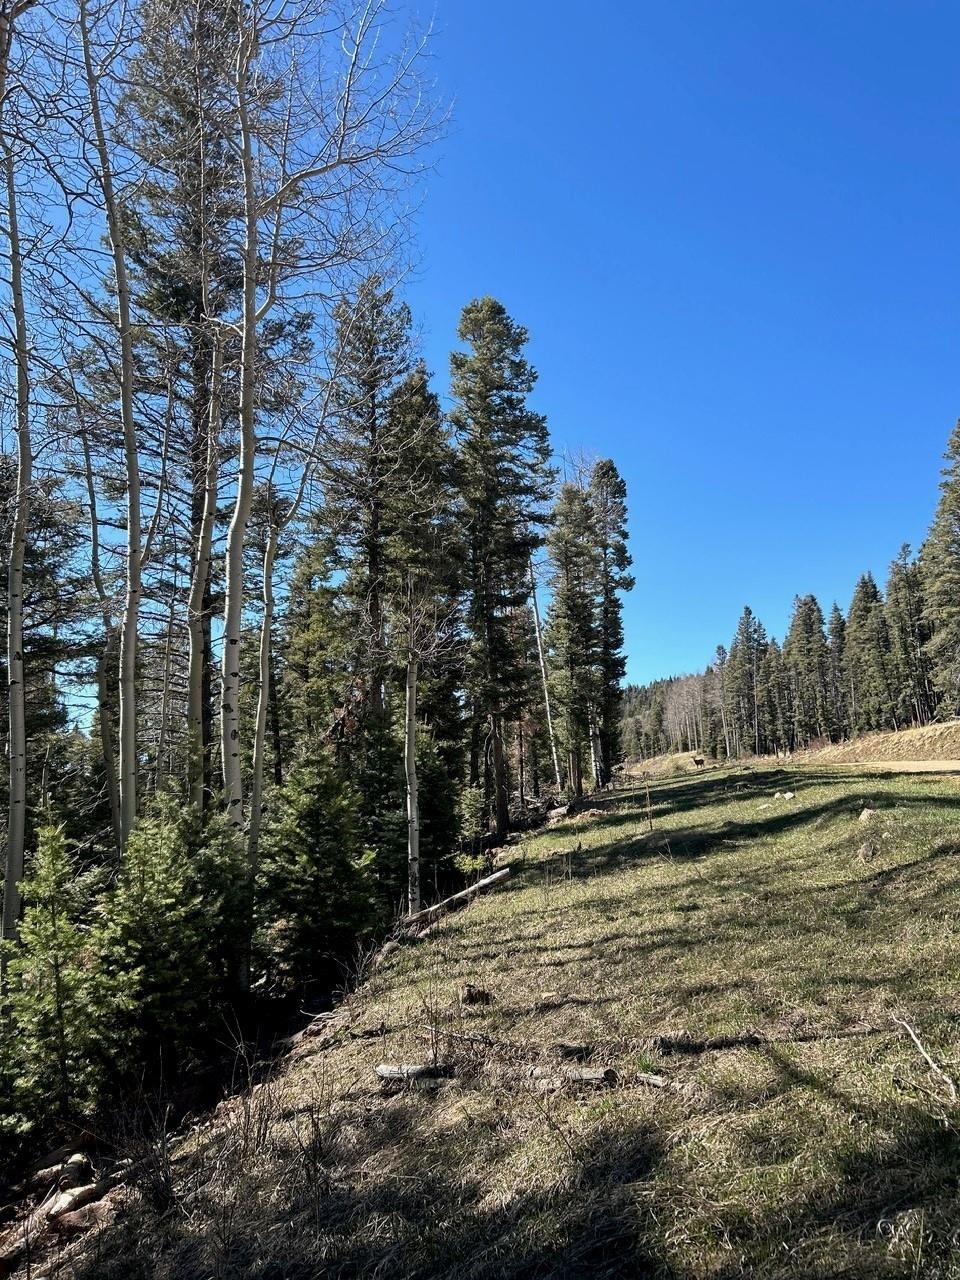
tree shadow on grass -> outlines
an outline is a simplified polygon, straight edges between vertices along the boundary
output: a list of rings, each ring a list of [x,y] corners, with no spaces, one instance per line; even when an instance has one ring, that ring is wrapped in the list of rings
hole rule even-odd
[[[736,1265],[715,1273],[727,1280],[746,1274],[797,1275],[811,1280],[842,1275],[853,1280],[871,1280],[878,1276],[957,1276],[960,1272],[960,1142],[953,1113],[937,1114],[937,1107],[871,1103],[838,1088],[824,1076],[803,1067],[775,1045],[761,1049],[788,1086],[809,1089],[855,1120],[856,1145],[849,1138],[826,1167],[827,1176],[813,1183],[810,1191],[796,1202],[782,1206],[776,1218],[742,1221],[730,1227],[730,1240],[740,1257]],[[784,1267],[784,1254],[797,1259],[795,1267]]]
[[[499,1157],[508,1163],[521,1137],[513,1132],[512,1109],[481,1123],[471,1121],[471,1090],[461,1090],[462,1115],[455,1124],[430,1125],[431,1102],[416,1095],[374,1102],[322,1135],[306,1160],[293,1144],[287,1154],[273,1150],[271,1168],[240,1171],[234,1189],[240,1211],[218,1212],[217,1198],[186,1190],[175,1215],[151,1220],[139,1209],[100,1236],[96,1255],[76,1271],[76,1280],[311,1280],[321,1277],[377,1276],[385,1280],[436,1280],[454,1276],[468,1280],[561,1280],[570,1276],[603,1280],[670,1280],[675,1274],[652,1251],[653,1226],[637,1207],[636,1190],[650,1179],[664,1153],[661,1139],[648,1124],[607,1126],[588,1141],[563,1138],[567,1151],[522,1183],[505,1170],[501,1186],[489,1182]],[[473,1143],[483,1141],[483,1182],[473,1171]],[[547,1141],[560,1142],[545,1125]]]

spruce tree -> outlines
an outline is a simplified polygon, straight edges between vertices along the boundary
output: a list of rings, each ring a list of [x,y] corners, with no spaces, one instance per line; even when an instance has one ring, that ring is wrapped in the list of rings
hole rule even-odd
[[[236,56],[237,10],[233,0],[201,0],[200,4],[146,0],[141,9],[141,45],[132,67],[121,116],[131,146],[143,162],[145,178],[127,193],[124,202],[136,304],[140,318],[140,358],[145,384],[159,401],[156,416],[168,418],[169,489],[173,503],[182,504],[190,531],[190,553],[195,559],[207,498],[208,450],[218,461],[224,445],[209,438],[214,351],[219,323],[236,310],[243,275],[236,247],[236,222],[243,204],[230,111],[229,69]],[[206,803],[211,795],[215,707],[211,624],[214,587],[208,567],[198,587],[201,635],[199,741],[189,744],[188,772],[199,777],[192,788]],[[174,544],[158,561],[149,589],[153,594],[174,592],[186,575]],[[235,342],[226,359],[228,374],[238,359]]]
[[[929,634],[926,650],[931,666],[933,681],[947,713],[953,715],[960,712],[960,419],[948,439],[940,485],[940,498],[932,524],[919,556],[925,599],[924,618]]]
[[[343,300],[336,309],[335,371],[333,383],[333,412],[336,422],[336,440],[325,462],[327,506],[334,533],[344,559],[343,593],[354,613],[354,677],[363,687],[363,717],[371,735],[381,733],[386,718],[385,689],[387,654],[387,508],[394,498],[398,466],[405,465],[396,455],[397,440],[390,430],[391,398],[410,368],[410,312],[406,304],[395,300],[393,292],[378,275],[364,280],[355,298]]]
[[[597,714],[597,731],[599,742],[599,785],[607,785],[622,754],[621,729],[622,681],[626,670],[621,595],[634,587],[634,578],[628,571],[632,560],[627,549],[627,519],[626,486],[612,460],[606,459],[596,463],[590,475],[588,493],[591,515],[591,528],[598,552],[599,666],[599,684]]]
[[[40,829],[38,848],[23,889],[24,910],[18,947],[10,949],[4,1017],[7,1021],[5,1032],[16,1046],[15,1099],[25,1118],[44,1116],[58,1121],[75,1120],[90,1109],[98,1097],[97,966],[85,936],[96,891],[96,875],[82,870],[75,854],[70,851],[62,828],[48,826]]]
[[[822,609],[813,594],[795,598],[793,614],[783,650],[783,657],[790,683],[792,710],[790,738],[790,746],[805,747],[812,739],[828,737],[830,720],[828,708],[829,658]]]
[[[749,606],[745,606],[730,648],[725,677],[726,693],[736,752],[738,756],[745,748],[759,755],[764,747],[760,709],[760,664],[768,644],[765,630]]]
[[[828,626],[828,687],[831,718],[831,736],[835,741],[849,737],[851,723],[850,710],[849,685],[846,669],[846,619],[835,601],[832,606]]]
[[[924,614],[923,581],[918,563],[911,558],[909,546],[905,544],[890,567],[885,594],[885,615],[890,647],[890,678],[895,714],[898,724],[927,724],[935,709],[935,698],[927,652],[930,630]]]
[[[593,508],[587,491],[577,483],[567,483],[562,486],[553,514],[548,543],[552,566],[551,587],[552,597],[547,617],[546,638],[550,658],[551,682],[558,718],[558,730],[566,761],[567,788],[576,797],[583,795],[584,752],[593,744],[594,717],[601,700],[601,625],[598,589],[601,565],[593,518]]]
[[[469,348],[451,355],[452,392],[455,403],[450,416],[459,446],[461,496],[469,539],[466,570],[467,687],[470,719],[470,783],[475,786],[483,782],[496,836],[502,839],[508,831],[510,789],[505,741],[505,723],[515,717],[527,684],[526,648],[518,646],[512,614],[527,603],[529,560],[540,545],[553,478],[545,417],[529,408],[526,400],[536,384],[536,372],[523,355],[528,332],[510,318],[502,304],[489,296],[469,303],[462,314],[457,335]]]
[[[845,636],[845,668],[850,689],[852,729],[857,732],[897,727],[890,678],[890,646],[882,596],[872,575],[868,572],[858,580],[847,616]]]

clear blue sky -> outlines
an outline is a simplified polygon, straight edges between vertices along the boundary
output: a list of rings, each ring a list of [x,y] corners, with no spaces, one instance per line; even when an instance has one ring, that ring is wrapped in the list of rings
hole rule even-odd
[[[846,608],[857,575],[871,568],[881,582],[902,541],[921,542],[935,504],[942,450],[960,408],[960,94],[957,89],[960,7],[946,2],[867,0],[598,0],[438,0],[434,66],[443,92],[455,98],[454,119],[419,215],[419,271],[407,292],[424,332],[425,354],[443,389],[460,307],[471,297],[493,293],[531,332],[530,355],[540,374],[536,405],[548,414],[555,445],[613,456],[628,482],[637,586],[624,610],[631,680],[703,668],[718,642],[728,643],[745,602],[781,637],[796,593],[815,592],[826,610],[835,597]]]

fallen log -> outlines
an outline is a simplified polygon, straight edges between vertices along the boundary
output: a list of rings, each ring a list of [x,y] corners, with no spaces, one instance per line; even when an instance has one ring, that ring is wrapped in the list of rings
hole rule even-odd
[[[60,1192],[55,1198],[43,1207],[47,1220],[51,1223],[63,1214],[75,1211],[85,1205],[101,1199],[122,1181],[129,1170],[121,1170],[100,1181]]]
[[[408,927],[431,923],[443,915],[467,904],[476,896],[489,890],[504,882],[511,874],[510,868],[503,868],[480,880],[475,884],[425,909],[404,917],[401,922],[404,927]]]
[[[16,1192],[21,1195],[30,1192],[43,1192],[54,1186],[64,1190],[89,1180],[90,1160],[84,1152],[73,1152],[68,1158],[36,1170],[27,1181],[15,1188]]]
[[[56,1230],[68,1215],[74,1215],[85,1207],[97,1204],[120,1184],[131,1171],[128,1166],[118,1169],[100,1181],[58,1192],[43,1202],[0,1239],[0,1276],[11,1275],[26,1251],[37,1248],[48,1235]],[[67,1228],[74,1228],[78,1225],[77,1218],[67,1218]]]
[[[385,1088],[399,1088],[410,1086],[417,1090],[426,1090],[439,1089],[454,1073],[449,1067],[426,1064],[383,1064],[376,1066],[376,1073]]]
[[[444,1078],[450,1074],[450,1069],[445,1066],[430,1064],[397,1064],[381,1063],[376,1068],[376,1073],[382,1080],[398,1080],[403,1081],[433,1078]]]

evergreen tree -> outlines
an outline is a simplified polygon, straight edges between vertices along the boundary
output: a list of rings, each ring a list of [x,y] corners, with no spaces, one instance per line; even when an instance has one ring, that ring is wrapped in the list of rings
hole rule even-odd
[[[761,656],[758,673],[758,690],[760,734],[765,750],[778,753],[782,750],[792,750],[795,744],[796,713],[789,669],[784,652],[776,641],[772,639]]]
[[[845,645],[845,668],[850,691],[852,728],[856,732],[896,727],[896,723],[890,679],[890,646],[882,596],[872,575],[868,573],[859,578],[846,620]]]
[[[926,653],[930,663],[934,685],[948,714],[960,713],[960,419],[949,438],[945,454],[945,465],[941,472],[940,497],[933,522],[919,556],[925,601],[924,620],[928,633]]]
[[[389,533],[387,512],[399,488],[398,465],[413,469],[416,461],[397,458],[398,434],[391,420],[392,397],[410,368],[410,311],[376,275],[365,280],[355,299],[345,299],[336,308],[337,333],[335,343],[338,369],[333,382],[337,437],[333,456],[326,459],[328,512],[333,522],[331,528],[344,559],[343,593],[353,612],[353,677],[363,688],[363,721],[371,737],[383,732],[386,717],[387,615],[388,572],[386,544]]]
[[[536,373],[523,354],[528,335],[495,299],[485,298],[470,302],[462,312],[458,335],[470,348],[451,355],[452,393],[456,404],[450,416],[459,444],[461,492],[465,524],[469,532],[466,575],[467,685],[470,720],[470,784],[482,783],[492,810],[493,830],[502,839],[509,828],[509,786],[504,724],[515,718],[527,684],[527,656],[524,647],[518,648],[512,613],[526,604],[529,592],[528,575],[531,556],[540,545],[553,476],[545,418],[528,407],[527,398],[536,383]]]
[[[375,921],[374,888],[369,872],[369,857],[360,838],[357,794],[320,758],[314,764],[298,764],[291,772],[271,814],[263,838],[260,871],[258,950],[270,984],[299,985],[315,978],[332,976],[337,961],[343,959]]]
[[[437,873],[440,861],[451,855],[457,832],[458,796],[464,769],[463,720],[460,696],[463,662],[460,597],[465,543],[460,520],[456,453],[424,363],[419,362],[391,394],[387,422],[387,447],[395,469],[384,515],[389,644],[395,692],[397,731],[399,738],[400,707],[405,709],[409,688],[414,688],[416,709],[415,771],[419,828],[419,857],[423,873]],[[408,835],[412,817],[408,811]]]
[[[894,715],[898,724],[926,724],[932,716],[936,706],[927,650],[931,632],[924,616],[923,582],[919,565],[911,558],[909,546],[905,544],[890,567],[885,596],[886,629],[889,637],[890,655],[889,663]]]
[[[851,723],[850,712],[849,685],[846,670],[846,619],[835,601],[832,606],[828,626],[828,680],[829,704],[831,711],[831,737],[837,740],[849,737]]]
[[[791,747],[805,747],[812,739],[828,737],[830,720],[828,708],[829,660],[822,610],[813,594],[795,598],[792,618],[783,651],[783,657],[790,683],[792,712],[789,739]]]
[[[195,561],[207,499],[208,451],[214,455],[214,487],[223,445],[209,434],[215,346],[220,322],[237,308],[242,284],[242,266],[236,246],[242,195],[231,111],[229,72],[236,55],[237,11],[233,0],[201,0],[200,4],[146,0],[141,9],[141,49],[133,61],[121,115],[130,145],[142,160],[144,177],[127,193],[124,204],[137,310],[144,322],[139,328],[140,360],[146,387],[158,401],[154,415],[166,423],[167,443],[156,442],[156,453],[166,452],[171,500],[182,507],[190,532],[189,557]],[[215,706],[211,625],[215,588],[208,565],[198,586],[201,627],[199,741],[190,745],[189,771],[200,774],[199,796],[203,802],[211,796]],[[188,579],[175,540],[167,540],[148,589],[154,595],[180,590]],[[235,376],[239,352],[234,339],[225,360],[228,377]]]
[[[100,1051],[110,1068],[110,1085],[123,1089],[134,1079],[153,1088],[175,1083],[187,1067],[210,1056],[210,1030],[223,1016],[228,971],[236,972],[236,959],[244,948],[245,914],[242,860],[235,833],[224,829],[205,850],[195,813],[178,811],[164,797],[154,813],[141,818],[128,841],[117,880],[98,906],[100,921],[94,942],[104,991],[104,1010],[98,1025]]]
[[[622,681],[626,670],[621,594],[634,588],[634,578],[628,572],[631,562],[627,547],[627,520],[626,487],[612,459],[597,462],[590,475],[588,495],[591,512],[591,529],[596,540],[598,557],[599,635],[599,690],[596,716],[599,747],[599,785],[608,784],[622,754],[621,729]]]
[[[604,691],[601,682],[601,628],[599,586],[601,565],[594,522],[594,510],[587,491],[575,482],[562,486],[554,511],[548,543],[552,567],[551,587],[552,597],[547,617],[546,638],[551,660],[551,685],[558,713],[558,734],[565,753],[567,787],[575,797],[583,794],[584,750],[593,745],[594,717]]]
[[[16,1046],[17,1067],[13,1092],[22,1114],[27,1118],[43,1115],[45,1122],[74,1120],[90,1109],[98,1096],[97,969],[86,935],[96,887],[95,873],[82,871],[75,855],[69,851],[62,827],[41,828],[37,852],[23,890],[24,911],[18,948],[11,948],[8,972],[6,1028]]]
[[[726,690],[730,721],[733,732],[736,755],[746,748],[760,755],[765,747],[760,714],[760,664],[768,644],[765,630],[748,605],[744,607],[729,654],[726,670]]]

